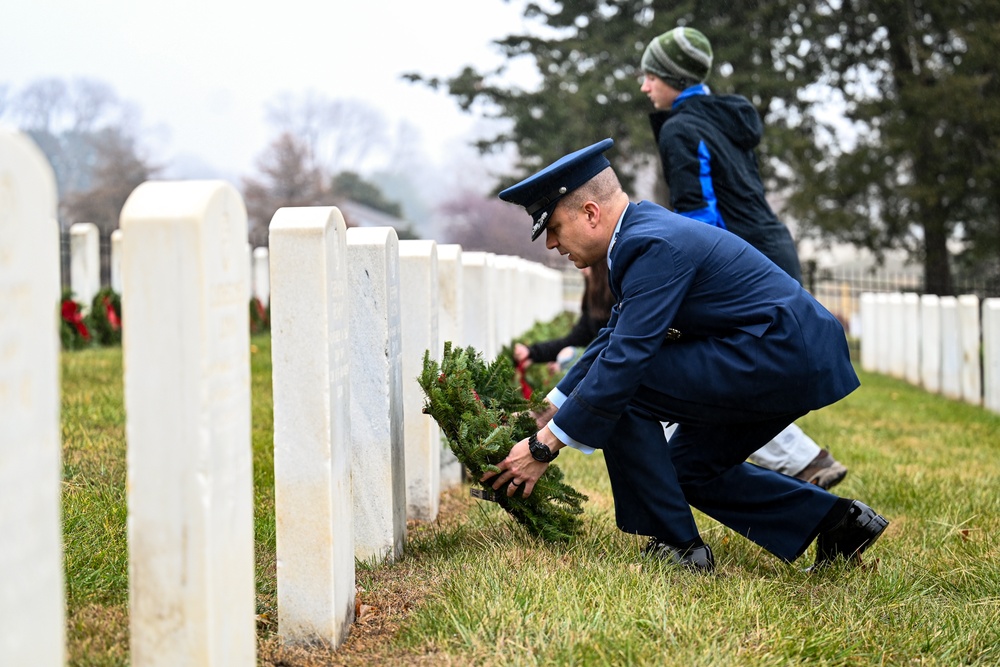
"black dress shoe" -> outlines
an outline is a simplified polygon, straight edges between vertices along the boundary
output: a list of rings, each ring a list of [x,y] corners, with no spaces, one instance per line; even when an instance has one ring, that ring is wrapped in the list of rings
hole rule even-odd
[[[653,556],[697,572],[710,573],[715,569],[714,556],[710,548],[707,544],[685,549],[671,545],[654,537],[650,537],[647,545],[643,550],[644,555]]]
[[[819,569],[825,567],[841,556],[849,563],[860,564],[862,552],[877,540],[890,522],[865,504],[855,500],[843,518],[832,528],[819,534],[817,538],[817,554],[813,569]]]

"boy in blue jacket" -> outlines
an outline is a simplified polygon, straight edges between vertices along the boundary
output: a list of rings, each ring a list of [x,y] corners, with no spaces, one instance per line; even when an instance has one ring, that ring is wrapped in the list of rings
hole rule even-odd
[[[670,208],[682,215],[730,231],[755,247],[801,284],[801,267],[790,231],[778,219],[766,199],[755,152],[764,128],[756,108],[744,97],[736,95],[712,95],[704,82],[711,72],[713,53],[708,39],[699,30],[679,26],[653,39],[645,50],[640,64],[644,73],[641,88],[656,109],[650,116],[670,194]],[[813,441],[794,423],[749,459],[753,462],[809,481],[828,489],[844,479],[848,469]]]

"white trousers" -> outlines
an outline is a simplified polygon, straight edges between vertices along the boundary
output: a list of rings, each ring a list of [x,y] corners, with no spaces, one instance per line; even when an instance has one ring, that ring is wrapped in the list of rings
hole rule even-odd
[[[750,462],[765,468],[785,474],[793,476],[804,470],[821,451],[820,447],[793,422],[765,445],[749,456]],[[663,423],[665,434],[668,440],[676,428],[676,424]]]

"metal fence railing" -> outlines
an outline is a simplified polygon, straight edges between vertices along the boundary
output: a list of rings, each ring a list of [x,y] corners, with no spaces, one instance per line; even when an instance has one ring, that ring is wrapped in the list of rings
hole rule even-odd
[[[807,265],[804,278],[806,287],[814,297],[841,321],[849,335],[853,337],[860,334],[860,295],[865,292],[878,293],[890,293],[894,292],[924,294],[924,282],[922,273],[915,271],[908,272],[894,271],[873,271],[866,269],[829,269],[811,270]],[[972,294],[982,299],[1000,297],[1000,289],[994,279],[957,276],[953,279],[954,295]]]

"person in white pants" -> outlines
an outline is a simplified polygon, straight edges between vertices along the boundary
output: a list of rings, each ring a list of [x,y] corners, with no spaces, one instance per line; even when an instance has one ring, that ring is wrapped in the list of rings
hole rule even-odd
[[[752,454],[748,460],[756,465],[807,481],[828,490],[844,479],[848,469],[840,463],[826,450],[821,448],[796,424],[792,423],[763,447]],[[666,435],[668,439],[677,425],[673,424],[663,423]]]

